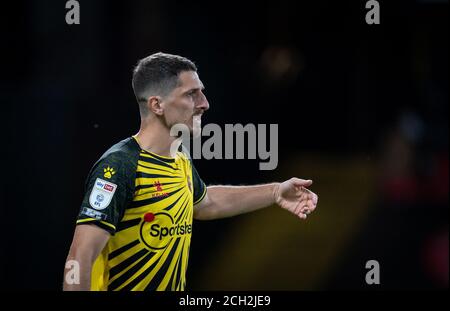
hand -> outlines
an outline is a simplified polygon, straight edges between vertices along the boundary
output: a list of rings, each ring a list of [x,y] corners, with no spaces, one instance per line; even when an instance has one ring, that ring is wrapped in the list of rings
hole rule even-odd
[[[297,216],[302,219],[306,219],[308,214],[314,211],[317,205],[318,200],[318,196],[314,193],[304,187],[308,187],[312,184],[312,180],[305,180],[294,177],[278,185],[274,192],[275,202],[281,207],[289,211]]]

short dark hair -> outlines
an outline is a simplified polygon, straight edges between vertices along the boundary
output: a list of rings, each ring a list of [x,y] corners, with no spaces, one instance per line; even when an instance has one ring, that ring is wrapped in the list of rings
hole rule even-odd
[[[172,90],[178,86],[179,81],[178,77],[181,72],[188,71],[197,71],[197,67],[193,62],[186,58],[181,56],[159,52],[139,60],[133,71],[132,84],[135,96],[139,105],[141,114],[148,114],[147,101],[150,96],[167,96]]]

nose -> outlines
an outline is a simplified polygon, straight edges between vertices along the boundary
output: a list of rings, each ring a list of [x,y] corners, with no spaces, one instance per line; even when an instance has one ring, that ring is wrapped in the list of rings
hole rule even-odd
[[[209,103],[205,95],[204,95],[202,91],[201,94],[197,108],[202,110],[203,113],[209,109]]]

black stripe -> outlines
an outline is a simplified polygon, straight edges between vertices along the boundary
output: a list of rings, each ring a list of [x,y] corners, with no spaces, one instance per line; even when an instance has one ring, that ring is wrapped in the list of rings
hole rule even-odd
[[[186,219],[190,212],[193,211],[191,207],[190,209],[186,210],[187,211],[182,214],[184,215],[180,215],[180,219],[177,221],[181,222],[186,221]],[[188,207],[187,205],[186,208]]]
[[[186,203],[183,206],[185,207],[181,207],[175,216],[176,220],[175,223],[178,223],[181,217],[184,213],[184,212],[186,209],[188,205],[188,201],[186,199]],[[181,211],[181,213],[177,218],[177,216]]]
[[[173,246],[171,251],[163,265],[158,271],[154,277],[150,282],[145,289],[145,291],[152,291],[157,289],[167,272],[168,269],[171,263],[181,238],[177,238],[177,239],[174,246]]]
[[[136,208],[155,203],[163,200],[171,196],[179,191],[184,188],[179,188],[179,189],[165,195],[160,196],[147,199],[138,201],[132,201],[127,208]]]
[[[182,254],[178,257],[178,258],[173,271],[172,272],[171,276],[167,285],[164,289],[165,290],[174,290],[173,286],[172,285],[175,276],[178,271],[178,268],[180,264],[180,259],[182,256]],[[177,283],[179,282],[174,282]],[[182,253],[182,251],[180,252]]]
[[[170,163],[174,163],[175,161],[176,160],[172,159],[163,158],[153,153],[150,153],[144,150],[143,149],[143,153],[147,155],[151,155],[150,156],[155,158],[156,159],[160,160],[164,162]]]
[[[77,223],[77,225],[90,224],[94,224],[99,227],[105,230],[111,234],[111,235],[115,235],[116,230],[113,228],[109,226],[104,224],[98,220],[97,219],[93,219],[88,221]]]
[[[204,186],[200,196],[196,198],[194,196],[193,200],[194,204],[197,204],[203,200],[205,195],[206,195],[207,189],[208,188]]]
[[[151,158],[140,156],[139,159],[141,161],[155,165],[166,167],[171,169],[176,170],[177,168],[171,165],[167,164],[167,163],[160,160],[159,159]]]
[[[184,200],[182,204],[180,204],[180,207],[174,217],[174,218],[178,218],[179,213],[182,212],[183,207],[185,207],[186,206],[188,202],[187,198],[187,196],[185,200]]]
[[[174,207],[178,202],[182,196],[179,196],[178,199],[177,199],[171,204],[165,208],[164,209],[164,210],[168,211]]]
[[[154,262],[151,266],[142,273],[135,278],[129,283],[124,287],[120,290],[123,291],[129,291],[132,289],[146,277],[147,277],[156,266],[159,261],[161,257],[159,259]]]
[[[111,260],[121,254],[130,249],[136,245],[137,245],[140,243],[138,239],[121,247],[112,252],[108,255],[108,260]]]
[[[123,221],[118,224],[116,232],[120,232],[121,231],[129,228],[139,224],[141,222],[141,218],[135,218],[137,219],[126,220],[128,221]]]
[[[164,255],[168,248],[166,248],[159,256],[159,258],[148,268],[135,278],[129,283],[124,287],[120,290],[123,291],[128,291],[132,289],[146,277],[147,277],[156,266]],[[129,272],[125,273],[126,274]],[[131,274],[130,277],[132,276]]]
[[[133,255],[128,258],[117,265],[110,269],[109,273],[109,277],[110,279],[127,268],[127,267],[131,265],[135,262],[137,261],[150,251],[146,249],[141,249],[140,251]]]
[[[170,176],[168,175],[152,174],[145,173],[138,171],[136,173],[136,178],[175,178],[180,176]]]
[[[142,260],[121,276],[112,282],[108,287],[108,291],[114,290],[129,279],[130,278],[150,260],[156,253],[155,252],[151,252],[145,256]]]
[[[178,289],[179,286],[181,286],[182,277],[181,276],[181,270],[182,262],[180,259],[180,263],[177,270],[177,278],[176,276],[177,283],[175,288]]]
[[[172,173],[173,170],[169,170],[163,169],[159,167],[152,166],[148,166],[140,164],[138,164],[137,172],[138,170],[139,172],[141,168],[142,171],[142,168],[150,169],[155,170],[161,171],[163,172]]]
[[[181,279],[179,276],[180,276],[180,272],[182,264],[183,252],[184,245],[186,241],[186,239],[183,239],[183,244],[181,247],[181,251],[180,256],[179,256],[173,272],[169,282],[169,286],[173,286],[171,284],[173,283],[174,277],[175,279],[175,285],[173,289],[173,290],[176,290],[178,284]],[[171,289],[172,291],[172,288],[170,288]]]

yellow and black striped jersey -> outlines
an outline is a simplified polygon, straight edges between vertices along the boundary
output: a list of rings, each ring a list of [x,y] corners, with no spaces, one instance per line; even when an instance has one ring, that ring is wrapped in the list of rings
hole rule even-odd
[[[178,152],[175,158],[164,157],[141,149],[134,137],[130,137],[111,147],[97,162],[90,171],[86,184],[86,190],[78,218],[77,224],[93,223],[111,233],[111,238],[93,265],[91,284],[91,290],[184,290],[185,286],[193,219],[193,206],[202,200],[206,193],[206,187],[186,153]]]

